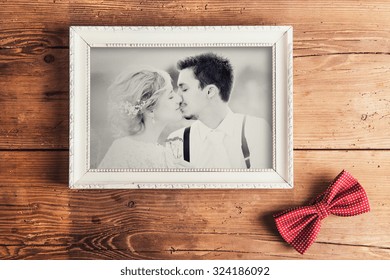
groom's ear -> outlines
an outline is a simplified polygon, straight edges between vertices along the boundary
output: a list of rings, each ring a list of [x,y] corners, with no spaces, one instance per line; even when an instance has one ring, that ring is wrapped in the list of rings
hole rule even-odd
[[[218,87],[213,84],[211,84],[206,86],[207,93],[207,97],[210,99],[218,95],[219,95],[219,91]]]

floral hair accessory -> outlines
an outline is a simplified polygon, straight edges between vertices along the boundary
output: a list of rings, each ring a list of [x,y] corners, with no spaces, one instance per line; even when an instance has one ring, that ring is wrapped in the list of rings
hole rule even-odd
[[[120,105],[120,109],[123,114],[130,116],[136,116],[140,111],[144,109],[145,105],[147,104],[150,99],[149,97],[149,99],[141,101],[142,100],[137,100],[137,101],[134,105],[131,103],[127,101],[125,101]],[[167,86],[166,86],[159,89],[152,94],[152,96],[155,96],[156,94],[166,90],[171,89],[171,87]]]
[[[142,101],[138,100],[135,105],[131,104],[130,102],[126,101],[122,104],[121,104],[120,108],[122,113],[127,115],[130,116],[135,116],[143,109],[147,102],[146,100]]]

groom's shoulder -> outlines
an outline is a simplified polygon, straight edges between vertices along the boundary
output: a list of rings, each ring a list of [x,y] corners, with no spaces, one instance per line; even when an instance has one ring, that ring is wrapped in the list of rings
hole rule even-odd
[[[246,132],[245,134],[251,138],[258,139],[268,138],[270,134],[271,135],[272,131],[271,127],[269,123],[266,119],[254,116],[251,116],[247,115],[245,127],[246,128]]]
[[[263,118],[258,117],[254,116],[247,115],[247,121],[250,123],[255,124],[259,124],[263,126],[267,126],[268,124],[267,120],[266,120]]]
[[[245,135],[258,135],[260,136],[267,135],[271,132],[271,128],[269,123],[266,119],[259,117],[247,114],[236,113],[234,115],[235,117],[235,121],[240,128],[243,123],[244,117],[245,119]]]
[[[243,118],[245,117],[246,121],[246,127],[253,127],[251,126],[258,127],[265,127],[269,126],[268,121],[263,118],[247,114],[235,113],[234,112],[235,119],[238,123],[242,123]]]

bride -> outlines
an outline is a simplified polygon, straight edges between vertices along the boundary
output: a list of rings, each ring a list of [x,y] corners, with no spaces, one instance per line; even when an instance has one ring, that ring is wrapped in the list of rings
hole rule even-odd
[[[182,120],[182,113],[180,109],[181,98],[173,89],[170,76],[167,72],[151,68],[144,67],[136,70],[127,70],[120,74],[109,88],[109,119],[116,139],[112,144],[105,155],[98,168],[102,169],[113,168],[165,168],[171,165],[169,155],[164,146],[158,144],[158,139],[162,131],[167,125]]]

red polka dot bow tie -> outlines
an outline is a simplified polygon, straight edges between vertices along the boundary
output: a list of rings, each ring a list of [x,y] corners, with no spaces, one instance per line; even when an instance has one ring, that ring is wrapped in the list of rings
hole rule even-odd
[[[302,254],[311,246],[320,230],[321,220],[325,218],[330,214],[341,216],[355,216],[370,211],[369,201],[363,188],[356,179],[351,176],[348,172],[343,170],[335,179],[328,189],[314,200],[310,205],[287,210],[273,216],[274,217],[278,231],[287,243],[294,247],[298,252]]]

